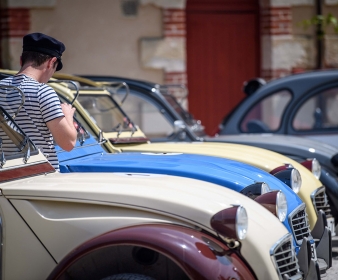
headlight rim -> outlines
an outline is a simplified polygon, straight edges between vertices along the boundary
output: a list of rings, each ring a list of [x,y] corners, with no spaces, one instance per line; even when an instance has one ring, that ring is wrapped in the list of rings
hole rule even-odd
[[[277,194],[276,199],[276,215],[278,219],[282,222],[284,222],[286,220],[288,212],[288,208],[286,195],[281,191],[280,190]],[[279,211],[281,207],[278,202],[278,200],[279,202],[281,197],[283,198],[286,206],[284,211],[285,211],[284,217],[281,218],[279,214],[277,214],[281,211]]]
[[[315,177],[315,178],[319,180],[321,176],[321,172],[322,168],[320,162],[315,158],[309,158],[304,161],[300,162],[303,166],[307,168]]]
[[[280,190],[274,190],[269,193],[259,196],[254,200],[258,203],[265,208],[275,216],[282,222],[284,222],[286,220],[288,212],[288,206],[286,197],[284,193]],[[286,204],[285,211],[285,218],[283,219],[281,219],[278,213],[278,210],[280,207],[277,202],[278,202],[278,196],[282,196],[278,193],[282,193],[283,197],[284,196]]]
[[[291,172],[290,178],[291,186],[292,190],[296,193],[300,193],[299,192],[301,188],[302,182],[301,175],[298,169],[294,168],[293,168]],[[296,183],[299,184],[295,186],[294,180],[293,176],[294,177],[298,178],[298,182]]]
[[[248,217],[247,212],[244,206],[240,205],[232,205],[232,207],[227,208],[220,211],[215,214],[211,217],[210,222],[211,228],[215,230],[218,234],[227,239],[232,239],[238,241],[245,239],[248,231]],[[241,211],[245,211],[247,221],[245,230],[246,232],[244,236],[238,235],[238,229],[239,215]]]
[[[244,240],[246,238],[248,227],[248,217],[246,209],[241,205],[237,208],[236,215],[236,220],[235,224],[236,228],[236,233],[238,240]],[[240,236],[239,231],[239,223],[238,219],[239,219],[241,215],[245,214],[243,215],[245,215],[246,223],[244,231],[244,236]],[[243,213],[240,213],[241,212]]]

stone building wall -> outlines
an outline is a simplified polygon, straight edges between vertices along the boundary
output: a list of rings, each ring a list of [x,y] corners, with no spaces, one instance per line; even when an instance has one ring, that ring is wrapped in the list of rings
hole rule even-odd
[[[92,0],[2,0],[0,10],[9,16],[2,17],[1,52],[2,59],[0,67],[15,69],[20,67],[19,59],[22,49],[22,36],[31,32],[42,32],[54,37],[65,43],[66,49],[63,55],[64,65],[62,72],[80,74],[99,74],[123,76],[163,83],[163,69],[147,67],[141,61],[142,48],[141,43],[141,38],[163,38],[162,21],[162,8],[149,4],[143,5],[141,1],[115,0],[102,0],[98,1]],[[136,13],[126,14],[123,8],[123,4],[132,4],[136,3]],[[22,26],[12,24],[16,17]],[[26,11],[25,15],[20,14],[19,11]]]
[[[271,25],[270,34],[267,34],[263,29],[262,34],[262,76],[267,79],[276,78],[298,72],[316,69],[317,66],[316,61],[317,57],[316,34],[314,26],[306,29],[302,26],[301,22],[311,18],[316,15],[316,0],[271,0],[262,2],[268,2],[270,12],[269,14]],[[333,68],[337,67],[338,55],[337,41],[338,35],[334,33],[332,29],[327,28],[324,40],[324,51],[323,64],[325,68]],[[325,15],[331,13],[338,18],[338,0],[322,0],[322,14]],[[263,16],[262,21],[268,20]],[[266,14],[262,8],[263,14]]]
[[[148,80],[161,83],[186,83],[187,79],[186,66],[186,37],[185,14],[186,0],[137,0],[139,12],[136,17],[124,17],[121,12],[121,3],[134,0],[121,0],[117,1],[101,0],[100,5],[94,0],[86,1],[86,5],[81,5],[82,0],[1,0],[1,42],[0,46],[1,56],[1,67],[19,69],[19,53],[21,52],[22,36],[30,32],[44,32],[64,41],[68,48],[64,55],[66,63],[63,71],[71,73],[101,74],[126,76]],[[316,43],[315,28],[311,27],[306,30],[298,24],[303,20],[308,19],[315,15],[315,8],[316,0],[259,0],[261,19],[260,41],[261,49],[261,76],[267,79],[277,78],[288,74],[316,68]],[[324,46],[325,45],[324,66],[330,68],[338,68],[338,35],[329,27],[326,31]],[[331,13],[338,18],[338,0],[323,0],[323,14]]]
[[[141,53],[143,65],[146,67],[157,69],[163,69],[164,73],[163,83],[168,84],[187,84],[186,63],[186,31],[185,10],[186,0],[140,0],[143,5],[153,4],[162,9],[162,22],[163,36],[159,38],[142,38],[142,44]]]

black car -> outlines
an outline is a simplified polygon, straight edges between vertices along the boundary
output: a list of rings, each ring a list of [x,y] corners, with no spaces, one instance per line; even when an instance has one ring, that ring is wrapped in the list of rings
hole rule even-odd
[[[245,83],[244,92],[248,95],[231,113],[224,117],[219,130],[218,134],[223,135],[246,133],[268,133],[300,136],[321,141],[329,144],[338,147],[338,70],[326,70],[324,71],[315,71],[291,75],[265,83],[262,79],[253,79]]]

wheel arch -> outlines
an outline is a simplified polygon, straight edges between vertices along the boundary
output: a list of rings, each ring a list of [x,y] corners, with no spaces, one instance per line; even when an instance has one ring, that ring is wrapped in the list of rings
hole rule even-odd
[[[190,279],[219,279],[220,276],[233,277],[237,279],[256,279],[253,272],[249,266],[238,253],[229,249],[226,245],[215,238],[202,232],[189,228],[175,225],[165,224],[146,224],[122,228],[117,230],[111,231],[87,241],[73,250],[56,266],[47,279],[47,280],[66,279],[64,276],[70,268],[83,258],[96,251],[103,248],[119,246],[137,246],[150,249],[163,255],[175,263],[185,274]]]

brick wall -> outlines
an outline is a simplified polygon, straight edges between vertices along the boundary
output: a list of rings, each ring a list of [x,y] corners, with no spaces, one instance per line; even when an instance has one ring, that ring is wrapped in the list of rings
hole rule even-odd
[[[292,24],[291,7],[270,7],[262,9],[261,14],[261,25],[262,31],[261,29],[262,34],[279,35],[286,35],[291,34],[292,30]]]
[[[186,33],[185,12],[183,9],[164,9],[163,18],[163,24],[164,36],[167,37],[185,37]]]
[[[262,42],[262,55],[263,59],[262,64],[263,65],[261,75],[264,79],[269,80],[291,74],[292,69],[286,64],[293,64],[289,62],[287,57],[291,57],[288,52],[289,46],[292,41],[292,13],[291,6],[265,6],[261,8],[261,35],[264,39]]]
[[[1,24],[1,38],[22,37],[28,33],[30,29],[30,13],[29,9],[23,8],[3,8],[0,10]]]
[[[186,72],[167,72],[165,76],[165,84],[186,84],[187,79],[187,75]]]
[[[263,69],[261,73],[262,78],[263,78],[268,81],[269,80],[282,77],[290,74],[291,72],[289,69]],[[293,73],[296,73],[297,70],[292,69],[292,74]]]
[[[164,37],[177,38],[185,38],[186,34],[186,26],[185,9],[163,9],[163,23]],[[186,71],[182,72],[164,72],[164,84],[187,84],[187,76]]]
[[[8,54],[10,53],[10,40],[13,38],[21,38],[29,32],[30,28],[30,10],[27,8],[0,8],[0,16],[1,20],[0,27],[0,67],[6,67],[10,68],[11,64],[11,60]]]

